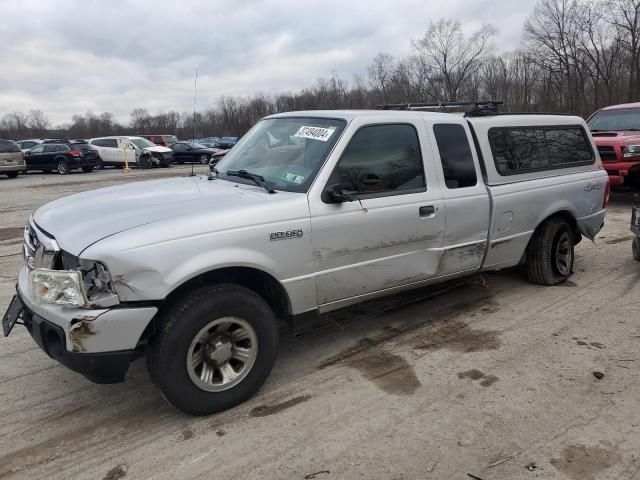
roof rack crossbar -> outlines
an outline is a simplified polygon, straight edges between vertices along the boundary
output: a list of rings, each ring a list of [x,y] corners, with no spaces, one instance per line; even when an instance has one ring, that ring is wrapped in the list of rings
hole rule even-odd
[[[503,104],[504,102],[500,100],[478,100],[476,101],[460,101],[407,103],[389,104],[383,104],[377,105],[377,108],[383,110],[415,110],[444,109],[462,107],[470,107],[464,112],[468,115],[480,115],[495,114],[498,110],[498,106]]]

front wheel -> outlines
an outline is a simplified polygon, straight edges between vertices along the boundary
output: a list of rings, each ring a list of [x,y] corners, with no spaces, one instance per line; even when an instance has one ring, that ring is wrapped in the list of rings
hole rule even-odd
[[[202,154],[199,158],[199,162],[204,165],[208,164],[209,163],[209,159],[206,154]]]
[[[152,161],[151,157],[147,156],[141,156],[138,160],[138,167],[143,169],[147,169],[152,167]]]
[[[268,304],[252,290],[236,285],[220,284],[202,287],[186,295],[171,305],[160,317],[159,333],[151,339],[147,359],[147,366],[151,377],[171,405],[189,414],[206,415],[227,409],[246,400],[256,392],[266,379],[275,361],[278,344],[278,334],[277,321]]]
[[[564,282],[573,272],[575,236],[571,226],[563,218],[555,217],[546,221],[534,232],[527,250],[526,258],[528,279],[532,283],[543,285],[553,285]]]
[[[6,174],[8,178],[17,178],[19,174],[20,173],[16,171],[14,172],[7,172]]]
[[[62,175],[65,175],[69,173],[70,169],[67,161],[65,160],[59,160],[57,164],[57,172]]]

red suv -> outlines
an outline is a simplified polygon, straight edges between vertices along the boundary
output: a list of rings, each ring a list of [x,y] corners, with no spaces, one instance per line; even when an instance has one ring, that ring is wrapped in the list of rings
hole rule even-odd
[[[596,145],[604,166],[609,175],[611,185],[623,185],[640,187],[640,102],[609,106],[599,110],[590,116],[587,122],[595,141]]]

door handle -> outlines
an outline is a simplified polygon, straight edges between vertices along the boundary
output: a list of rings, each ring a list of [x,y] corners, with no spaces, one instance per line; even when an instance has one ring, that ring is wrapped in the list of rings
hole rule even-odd
[[[419,208],[419,213],[420,217],[427,217],[431,216],[435,214],[436,208],[432,205],[428,205],[430,206],[423,206]]]

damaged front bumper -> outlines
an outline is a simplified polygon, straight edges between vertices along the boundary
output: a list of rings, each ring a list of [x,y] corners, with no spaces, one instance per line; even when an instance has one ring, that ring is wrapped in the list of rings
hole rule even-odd
[[[29,285],[27,268],[23,267],[19,275],[17,291],[23,306],[22,316],[25,326],[38,345],[52,358],[74,371],[81,373],[90,380],[99,383],[113,383],[122,382],[130,363],[133,359],[134,351],[143,332],[157,312],[157,307],[88,309],[51,305],[45,305],[35,302]]]

